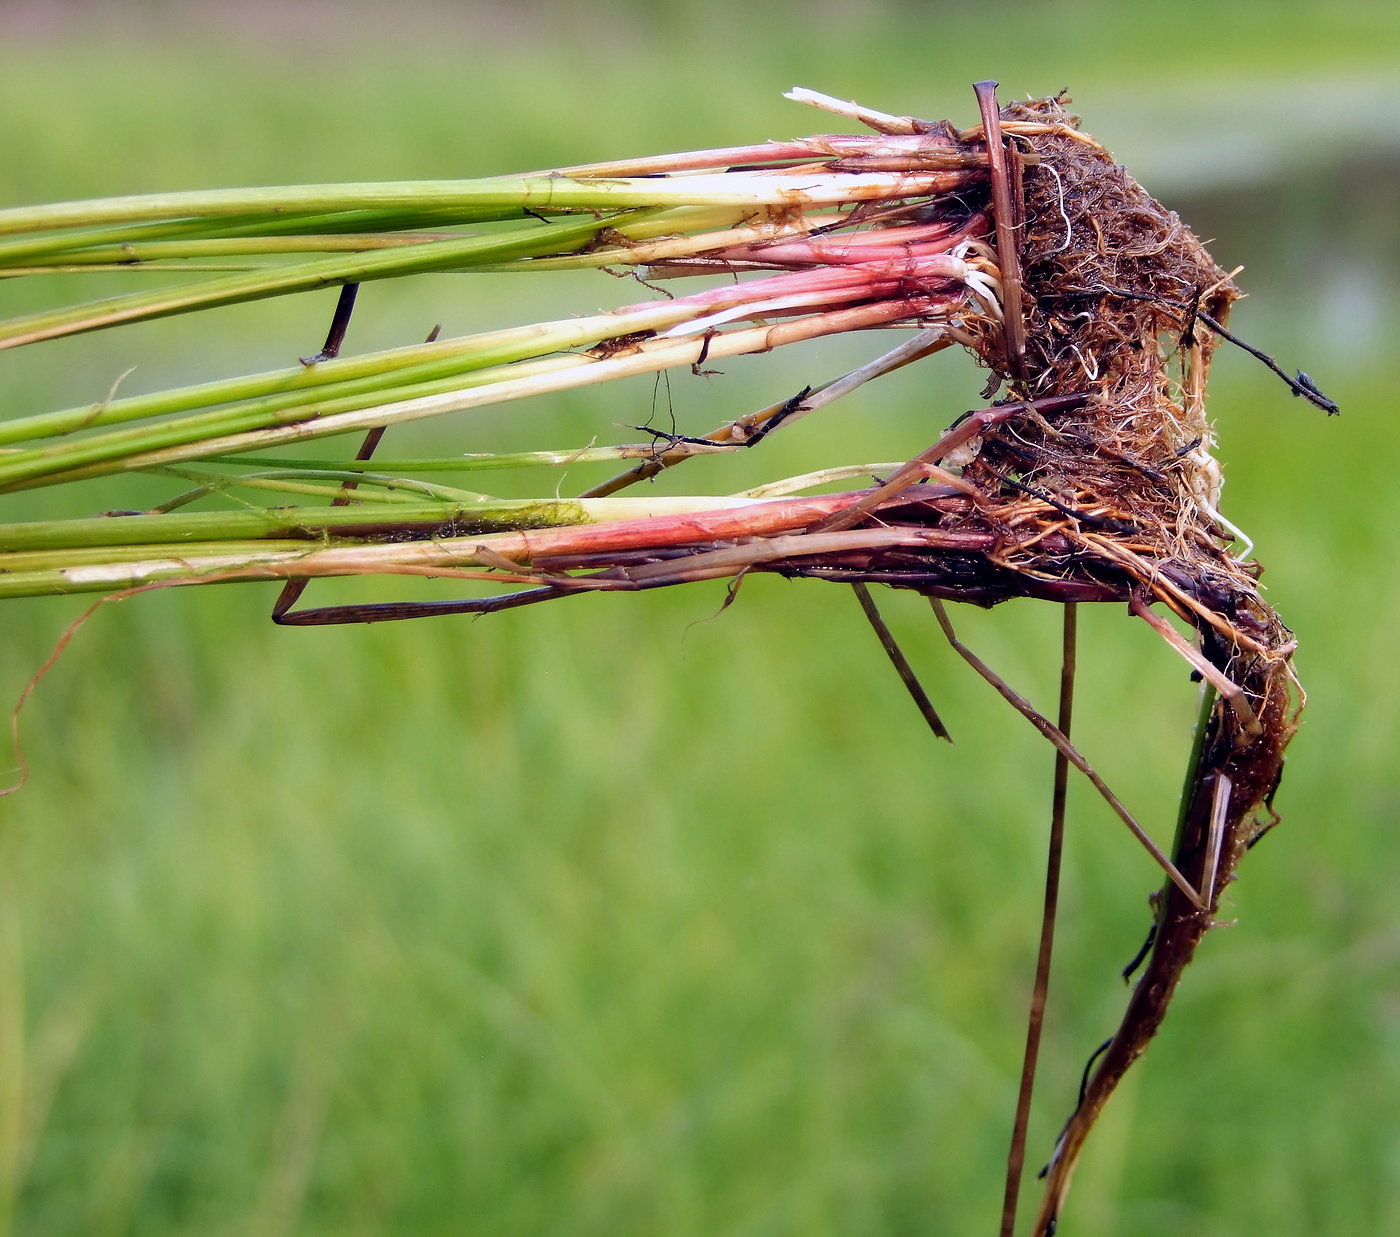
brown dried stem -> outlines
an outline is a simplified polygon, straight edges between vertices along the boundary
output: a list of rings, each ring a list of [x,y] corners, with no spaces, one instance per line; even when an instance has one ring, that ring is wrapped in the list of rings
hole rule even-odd
[[[852,587],[863,612],[895,670],[929,727],[937,737],[952,743],[952,738],[876,606],[865,583],[856,582]]]
[[[1026,1043],[1008,1164],[1000,1237],[1013,1237],[1025,1154],[1025,1145],[1050,975],[1058,903],[1069,764],[1066,754],[1057,750],[1054,772],[1051,826],[1048,847],[1043,915],[1035,978],[1027,1025]],[[1076,663],[1077,603],[1067,603],[1064,614],[1058,729],[1067,737],[1071,731]]]

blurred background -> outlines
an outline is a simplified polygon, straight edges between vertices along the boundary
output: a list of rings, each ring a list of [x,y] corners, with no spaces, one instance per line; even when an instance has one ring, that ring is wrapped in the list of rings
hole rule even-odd
[[[879,600],[958,741],[949,748],[928,735],[845,589],[758,577],[721,616],[722,585],[589,598],[474,621],[446,618],[366,628],[279,630],[266,621],[274,586],[167,591],[106,608],[80,633],[23,715],[29,786],[0,804],[0,1233],[490,1234],[494,1237],[859,1237],[995,1231],[1039,914],[1053,752],[942,644],[923,601],[883,592]],[[1329,421],[1244,355],[1221,349],[1212,385],[1229,517],[1255,537],[1271,600],[1297,632],[1310,703],[1277,803],[1285,823],[1249,856],[1228,899],[1236,925],[1207,937],[1160,1035],[1091,1140],[1060,1232],[1097,1235],[1400,1234],[1400,774],[1393,339],[1400,305],[1400,8],[1388,3],[826,3],[374,4],[87,4],[0,0],[0,205],[185,187],[477,175],[822,131],[823,117],[780,98],[795,83],[897,112],[973,123],[972,80],[1000,78],[1003,99],[1069,88],[1088,129],[1244,274],[1233,327],[1337,398],[1344,415]],[[1156,871],[1082,783],[1073,784],[1059,945],[1030,1148],[1032,1173],[1050,1152],[1089,1053],[1115,1027],[1127,994],[1118,974],[1145,935]],[[0,355],[0,414],[8,417],[99,399],[134,364],[124,394],[282,365],[319,346],[335,299],[327,292],[36,346]],[[1196,699],[1183,664],[1117,606],[1083,612],[1078,744],[1160,837],[1169,838]],[[884,380],[739,459],[705,457],[663,480],[675,492],[722,493],[826,464],[907,458],[979,397],[975,370],[944,355]],[[585,276],[437,276],[364,287],[346,348],[358,351],[642,299],[631,284]],[[389,454],[550,448],[632,440],[654,397],[641,380],[390,432]],[[682,432],[701,432],[875,354],[882,341],[856,338],[725,364],[721,378],[672,377],[668,399]],[[956,616],[966,641],[1044,708],[1053,704],[1059,612],[1029,601]],[[85,600],[11,601],[0,614],[0,701],[8,708]],[[129,494],[97,482],[82,496],[16,495],[0,503],[5,521],[131,505]],[[3,313],[136,285],[137,275],[0,287]],[[483,480],[500,493],[574,492],[597,478],[583,469]],[[402,595],[363,581],[313,585],[308,602]]]

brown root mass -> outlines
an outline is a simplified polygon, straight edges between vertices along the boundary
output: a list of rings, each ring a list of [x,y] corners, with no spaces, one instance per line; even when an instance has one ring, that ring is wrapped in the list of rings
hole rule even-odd
[[[1076,563],[1076,572],[1112,576],[1111,562],[1121,569],[1124,584],[1163,600],[1199,631],[1205,656],[1245,692],[1262,731],[1251,737],[1222,701],[1210,715],[1173,859],[1198,889],[1203,884],[1212,803],[1221,777],[1230,787],[1215,902],[1245,851],[1273,819],[1268,807],[1297,718],[1290,690],[1292,636],[1259,593],[1256,570],[1236,561],[1218,515],[1220,471],[1210,452],[1213,432],[1204,408],[1205,380],[1215,340],[1194,316],[1197,305],[1222,322],[1239,291],[1192,233],[1096,146],[1065,130],[1018,138],[1042,157],[1024,172],[1025,212],[1022,258],[1027,330],[1028,396],[1091,389],[1095,405],[1050,424],[1028,418],[990,439],[964,475],[994,493],[997,476],[1015,475],[1071,507],[1115,522],[1120,528],[1063,527],[1068,537],[1102,556]],[[1124,1017],[1056,1151],[1036,1232],[1052,1232],[1081,1146],[1114,1087],[1159,1027],[1179,977],[1213,919],[1168,882],[1164,891],[1156,946]],[[1021,122],[1064,121],[1057,100],[1004,110],[1008,131]],[[1043,573],[1048,566],[1023,544],[1002,558],[1013,569]],[[984,334],[984,355],[995,373],[1006,371],[998,334]]]
[[[1233,536],[1218,514],[1221,477],[1205,412],[1205,380],[1216,339],[1197,317],[1198,309],[1223,322],[1240,291],[1176,214],[1161,206],[1098,145],[1077,132],[1059,99],[1004,107],[1002,125],[1011,142],[1040,158],[1023,169],[1024,213],[1020,244],[1026,333],[1026,380],[1010,389],[1017,400],[1090,391],[1088,407],[1049,419],[1028,411],[989,430],[961,472],[978,497],[935,518],[940,528],[991,533],[996,544],[984,553],[931,556],[896,552],[841,571],[829,565],[797,567],[797,573],[878,580],[946,598],[990,604],[1020,594],[1056,599],[1161,601],[1196,630],[1204,657],[1241,689],[1257,722],[1257,733],[1220,700],[1208,716],[1198,764],[1191,772],[1173,862],[1199,890],[1205,879],[1212,807],[1226,778],[1228,796],[1210,907],[1202,911],[1168,881],[1161,899],[1156,947],[1131,997],[1124,1019],[1056,1147],[1036,1234],[1052,1233],[1080,1148],[1115,1086],[1158,1029],[1183,969],[1189,962],[1242,855],[1275,820],[1269,806],[1297,720],[1291,634],[1260,594],[1257,568],[1232,556]],[[1012,375],[1002,325],[988,316],[963,322],[993,378],[988,394]]]

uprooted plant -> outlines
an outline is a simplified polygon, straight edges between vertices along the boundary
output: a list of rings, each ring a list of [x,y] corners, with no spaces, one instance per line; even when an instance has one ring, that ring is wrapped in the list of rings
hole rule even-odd
[[[979,85],[982,124],[967,129],[878,113],[803,91],[793,96],[866,123],[873,135],[839,135],[577,167],[494,180],[172,194],[0,211],[0,276],[127,270],[204,272],[208,278],[0,322],[0,347],[334,284],[343,290],[325,349],[289,369],[0,422],[0,493],[127,473],[177,478],[185,488],[147,512],[0,525],[0,597],[91,591],[109,600],[154,588],[229,581],[286,580],[273,616],[281,624],[314,625],[494,611],[595,590],[631,591],[762,571],[850,584],[935,733],[943,726],[880,618],[867,586],[878,583],[927,595],[952,645],[1055,745],[1058,755],[1046,911],[1002,1230],[1012,1232],[1053,931],[1066,776],[1073,765],[1089,778],[1165,874],[1151,951],[1116,1036],[1105,1046],[1052,1155],[1036,1233],[1052,1233],[1085,1137],[1124,1073],[1147,1046],[1243,854],[1274,821],[1271,800],[1302,701],[1291,668],[1294,639],[1261,595],[1245,538],[1220,512],[1221,475],[1204,406],[1208,365],[1239,290],[1191,233],[1078,128],[1062,97],[997,108],[992,82]],[[371,460],[387,428],[399,423],[776,347],[836,333],[899,327],[913,336],[862,368],[694,437],[652,431],[649,443],[428,460]],[[1154,628],[1204,682],[1202,711],[1173,843],[1160,847],[1069,741],[1076,606],[1117,601]],[[733,496],[631,497],[618,492],[697,455],[747,450],[871,379],[958,344],[989,370],[988,406],[964,416],[912,461],[838,466]],[[427,271],[536,271],[585,267],[634,272],[659,294],[626,309],[345,358],[337,356],[359,283]],[[1036,711],[957,640],[944,601],[992,605],[1019,596],[1064,605],[1065,668],[1058,726]],[[294,608],[309,579],[372,574],[435,576],[513,586],[511,591],[456,600]],[[556,466],[584,460],[625,462],[616,478],[577,497],[503,501],[430,479],[494,468]],[[357,456],[333,461],[265,453],[353,431],[368,431]],[[660,283],[719,273],[729,281],[688,295],[660,295]],[[237,489],[278,505],[189,510]],[[874,473],[872,488],[802,497],[800,491]],[[1310,381],[1275,368],[1301,396],[1336,411]]]

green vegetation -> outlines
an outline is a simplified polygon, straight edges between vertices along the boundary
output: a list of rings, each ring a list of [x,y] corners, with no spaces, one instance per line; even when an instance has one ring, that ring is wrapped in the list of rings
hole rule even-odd
[[[490,618],[306,631],[271,627],[272,585],[159,593],[106,607],[79,635],[24,714],[30,785],[0,804],[0,1227],[16,1233],[466,1233],[505,1237],[845,1237],[994,1231],[1032,964],[1053,753],[955,660],[917,597],[879,598],[958,741],[950,750],[925,732],[846,590],[757,578],[722,615],[723,585],[576,599]],[[1297,630],[1310,706],[1277,803],[1286,820],[1243,864],[1236,927],[1208,938],[1157,1043],[1090,1145],[1061,1233],[1344,1236],[1400,1229],[1400,1045],[1396,727],[1400,687],[1390,616],[1400,611],[1390,385],[1377,367],[1343,366],[1308,336],[1311,291],[1286,285],[1236,315],[1238,328],[1299,315],[1261,343],[1309,369],[1345,409],[1329,423],[1239,357],[1221,356],[1211,400],[1229,476],[1225,512],[1255,537],[1273,602]],[[995,73],[1008,95],[1074,85],[1090,129],[1120,139],[1094,99],[1159,90],[1170,101],[1229,69],[1260,83],[1394,62],[1397,16],[1375,5],[1112,7],[1010,7],[996,18],[882,7],[735,27],[736,11],[630,19],[627,7],[542,45],[503,40],[367,49],[348,39],[276,53],[209,41],[8,43],[0,52],[2,206],[160,188],[473,175],[791,134],[811,121],[779,93],[797,81],[894,110],[971,116],[970,80]],[[4,418],[92,403],[135,363],[122,396],[284,367],[319,344],[335,297],[330,291],[41,344],[0,356]],[[1073,786],[1062,928],[1030,1155],[1047,1154],[1089,1051],[1115,1026],[1157,875],[1106,809]],[[1162,839],[1168,837],[1195,704],[1181,665],[1117,609],[1084,609],[1077,741]],[[905,459],[977,398],[978,377],[947,355],[890,376],[740,458],[698,458],[658,490],[723,493],[850,459]],[[435,275],[363,288],[347,354],[557,317],[636,299],[632,286],[583,271],[534,282],[489,275]],[[650,378],[389,432],[385,457],[577,447],[629,439],[654,405]],[[837,374],[880,346],[861,337],[724,363],[724,378],[675,378],[656,395],[657,423],[696,432]],[[1052,699],[1058,614],[1029,603],[957,616],[963,638],[1042,705]],[[84,599],[0,604],[0,703],[15,699]],[[0,499],[4,521],[94,514],[116,504],[112,482],[95,480],[83,501],[45,490]],[[428,594],[429,585],[316,582],[308,601]],[[58,294],[0,282],[0,311],[41,312]],[[491,474],[493,492],[534,495],[554,470]],[[78,275],[112,295],[144,291],[140,275]],[[570,467],[567,493],[615,471],[606,460]]]

